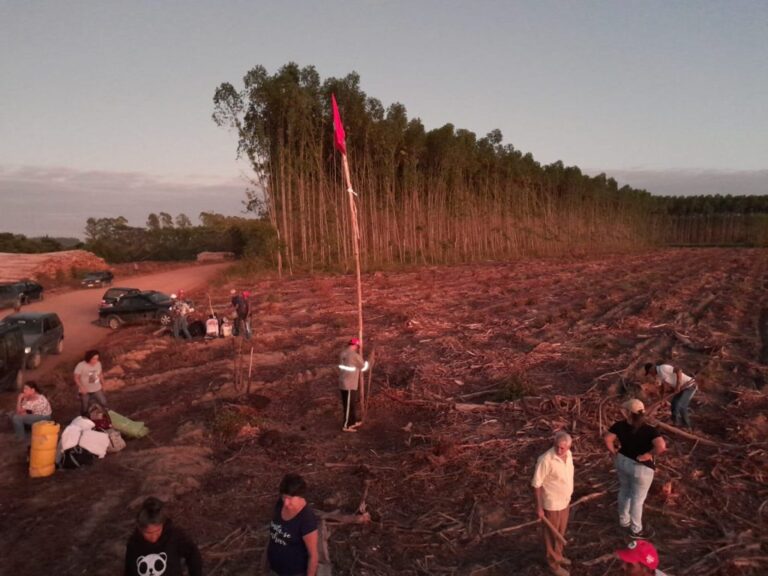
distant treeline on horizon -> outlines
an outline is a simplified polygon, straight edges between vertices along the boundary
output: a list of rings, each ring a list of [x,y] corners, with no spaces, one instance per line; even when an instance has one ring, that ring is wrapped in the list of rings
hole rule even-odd
[[[408,118],[404,104],[385,105],[361,90],[359,74],[322,80],[315,67],[288,63],[272,75],[261,65],[246,72],[241,89],[224,82],[215,91],[213,121],[237,134],[236,155],[249,159],[257,189],[248,192],[251,209],[267,218],[279,236],[281,255],[290,266],[333,266],[349,261],[352,247],[346,214],[347,200],[341,172],[341,159],[333,144],[331,94],[336,95],[345,129],[352,184],[358,194],[362,258],[367,268],[394,263],[442,263],[535,254],[584,253],[633,249],[656,245],[695,244],[768,245],[768,196],[659,197],[619,183],[605,174],[591,177],[559,161],[545,166],[504,140],[498,129],[479,139],[475,133],[450,124],[428,131],[418,118]]]

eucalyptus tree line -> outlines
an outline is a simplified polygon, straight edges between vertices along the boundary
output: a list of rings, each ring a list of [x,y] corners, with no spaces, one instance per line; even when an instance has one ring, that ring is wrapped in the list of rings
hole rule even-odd
[[[560,162],[542,165],[504,141],[498,129],[482,137],[449,124],[427,131],[419,119],[409,119],[405,107],[397,102],[385,108],[380,101],[367,95],[361,88],[358,74],[322,80],[314,67],[289,63],[271,75],[260,65],[246,73],[241,89],[225,82],[215,90],[213,119],[218,125],[236,131],[238,156],[248,158],[254,173],[254,188],[249,193],[249,207],[264,212],[280,239],[280,254],[290,266],[326,266],[347,263],[351,250],[342,177],[334,148],[330,96],[334,92],[344,119],[353,183],[358,195],[362,258],[367,265],[414,262],[429,263],[463,261],[531,254],[544,254],[637,248],[671,237],[668,232],[673,213],[646,191],[622,186],[604,174],[591,177]]]

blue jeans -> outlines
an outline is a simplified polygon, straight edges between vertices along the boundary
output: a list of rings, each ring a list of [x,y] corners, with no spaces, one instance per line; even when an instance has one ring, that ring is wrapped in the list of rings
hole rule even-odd
[[[102,389],[88,393],[79,393],[81,404],[81,415],[87,416],[89,407],[92,402],[99,404],[104,410],[108,410],[106,397]]]
[[[245,336],[243,337],[247,340],[250,340],[251,336],[251,331],[250,320],[247,318],[243,318],[239,317],[235,319],[235,335]]]
[[[624,527],[629,526],[633,532],[642,532],[642,518],[643,506],[654,477],[654,470],[621,454],[617,454],[615,462],[619,480],[618,507],[620,525]]]
[[[17,414],[12,414],[12,421],[16,437],[20,440],[29,440],[29,434],[25,427],[26,425],[30,426],[34,423],[40,421],[50,420],[51,416],[49,415]]]
[[[691,427],[688,411],[689,404],[697,389],[697,385],[694,384],[688,388],[674,395],[671,401],[672,416],[673,422],[677,427],[681,424],[689,428]]]

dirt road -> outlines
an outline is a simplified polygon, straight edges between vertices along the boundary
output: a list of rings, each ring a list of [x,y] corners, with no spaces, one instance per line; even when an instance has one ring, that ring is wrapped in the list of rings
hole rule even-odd
[[[23,311],[54,312],[60,316],[65,330],[64,353],[60,356],[45,356],[39,369],[27,371],[25,377],[29,379],[35,379],[53,370],[62,363],[72,364],[74,360],[79,359],[86,350],[97,347],[100,341],[109,334],[110,330],[95,323],[98,316],[98,306],[105,289],[83,289],[47,296],[43,301],[24,306]],[[112,285],[158,290],[169,294],[182,288],[188,291],[201,286],[231,264],[195,265],[166,272],[125,278],[117,277]],[[2,313],[3,317],[14,311],[7,310]]]

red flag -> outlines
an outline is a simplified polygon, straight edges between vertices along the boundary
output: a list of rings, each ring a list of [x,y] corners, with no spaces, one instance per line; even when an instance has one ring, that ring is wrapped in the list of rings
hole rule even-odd
[[[332,94],[332,107],[333,113],[334,133],[335,137],[334,142],[336,148],[344,155],[346,155],[345,133],[344,129],[334,94]]]

